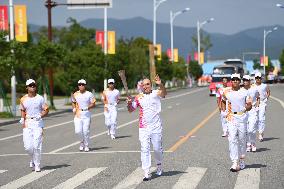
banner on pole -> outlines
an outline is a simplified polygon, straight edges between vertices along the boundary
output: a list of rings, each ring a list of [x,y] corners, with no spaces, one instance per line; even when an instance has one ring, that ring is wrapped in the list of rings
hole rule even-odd
[[[104,46],[104,31],[96,31],[96,44],[101,46],[103,50]]]
[[[158,58],[156,59],[160,61],[162,58],[162,53],[161,44],[156,44],[155,49],[155,56]]]
[[[194,52],[194,60],[197,61],[198,61],[198,52]]]
[[[190,64],[191,60],[191,55],[190,53],[187,57],[187,64]]]
[[[27,42],[27,20],[26,9],[26,5],[14,5],[15,23],[15,37],[17,41],[22,42]]]
[[[265,56],[261,56],[260,61],[260,65],[263,66],[264,66],[265,63],[265,66],[268,66],[268,56],[263,57]]]
[[[176,47],[174,50],[174,62],[178,62],[179,60],[178,53],[178,49]]]
[[[167,55],[169,60],[173,59],[172,58],[172,56],[171,49],[167,49]]]
[[[8,6],[2,6],[1,4],[0,9],[0,30],[4,31],[8,31],[8,26],[9,28],[8,23]]]
[[[204,52],[200,52],[200,64],[204,64]]]
[[[108,54],[115,54],[115,49],[116,51],[115,46],[116,44],[115,31],[108,31]]]

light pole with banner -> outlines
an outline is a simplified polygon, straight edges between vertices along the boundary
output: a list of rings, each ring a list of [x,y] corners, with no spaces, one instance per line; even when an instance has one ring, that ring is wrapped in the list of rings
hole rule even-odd
[[[266,77],[266,72],[265,68],[266,64],[266,59],[265,61],[266,57],[266,38],[268,34],[272,33],[272,32],[277,30],[279,28],[277,27],[272,28],[274,29],[268,30],[269,31],[264,30],[263,43],[263,67],[264,77]]]
[[[204,25],[213,21],[214,21],[214,18],[211,18],[207,20],[202,22],[197,21],[197,33],[198,47],[198,63],[200,66],[200,50],[201,52],[200,47],[200,30],[202,27]]]
[[[186,8],[182,10],[177,12],[170,11],[170,20],[171,36],[171,60],[173,63],[174,59],[174,52],[173,48],[174,50],[173,43],[173,22],[176,17],[177,16],[186,12],[190,10],[190,8]]]

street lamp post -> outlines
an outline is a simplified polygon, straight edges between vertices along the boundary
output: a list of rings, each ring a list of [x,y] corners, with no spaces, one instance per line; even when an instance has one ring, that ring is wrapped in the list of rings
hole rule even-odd
[[[156,43],[156,12],[159,6],[163,3],[167,1],[168,0],[162,0],[156,1],[158,0],[153,0],[153,43],[155,47]]]
[[[280,8],[284,8],[284,5],[280,4],[276,4],[276,6]]]
[[[213,19],[215,18],[211,18],[207,20],[202,22],[197,21],[197,33],[198,47],[198,64],[200,64],[200,30],[202,26],[215,20]]]
[[[182,10],[177,12],[173,13],[173,11],[170,11],[170,19],[171,35],[171,59],[172,63],[174,61],[174,57],[172,56],[174,56],[173,49],[173,22],[176,17],[177,16],[190,10],[190,8],[186,8]]]
[[[267,35],[274,31],[278,29],[279,28],[275,27],[271,30],[267,30],[269,31],[264,30],[263,45],[263,64],[264,78],[265,76],[266,71],[265,68],[265,63],[266,49],[266,39]]]

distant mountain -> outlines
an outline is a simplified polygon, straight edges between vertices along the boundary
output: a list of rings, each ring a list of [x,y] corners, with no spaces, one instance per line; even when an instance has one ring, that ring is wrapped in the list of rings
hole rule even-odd
[[[272,28],[272,26],[266,26],[264,27],[252,28],[232,35],[228,35],[217,33],[209,33],[213,46],[207,53],[207,57],[211,59],[241,58],[243,52],[260,52],[262,55],[263,47],[263,29]],[[152,32],[153,24],[151,20],[147,20],[141,17],[135,17],[137,18],[119,20],[115,19],[108,19],[108,30],[115,30],[118,38],[122,37],[127,38],[142,36],[152,41]],[[190,52],[194,51],[191,38],[196,35],[196,28],[188,27],[189,28],[176,26],[174,28],[174,47],[179,48],[179,54],[184,57]],[[278,58],[284,46],[284,27],[278,25],[278,30],[267,36],[266,45],[266,54],[274,58]],[[162,44],[163,51],[170,47],[170,24],[161,23],[157,23],[157,42]],[[79,23],[83,26],[89,28],[103,29],[103,19],[88,19]]]

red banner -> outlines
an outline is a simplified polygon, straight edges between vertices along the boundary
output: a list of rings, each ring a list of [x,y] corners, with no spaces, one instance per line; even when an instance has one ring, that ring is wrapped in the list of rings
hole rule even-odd
[[[96,43],[97,45],[101,45],[103,49],[104,47],[104,31],[96,31]]]
[[[172,56],[171,49],[167,49],[167,55],[170,61],[172,58]]]
[[[191,55],[190,53],[187,57],[187,64],[190,64],[191,60]]]
[[[197,61],[198,61],[198,52],[194,52],[194,60]]]
[[[8,29],[8,6],[0,6],[0,30],[4,30],[7,31]]]

